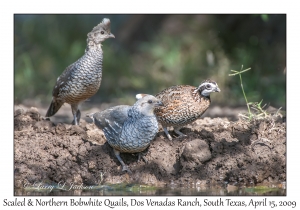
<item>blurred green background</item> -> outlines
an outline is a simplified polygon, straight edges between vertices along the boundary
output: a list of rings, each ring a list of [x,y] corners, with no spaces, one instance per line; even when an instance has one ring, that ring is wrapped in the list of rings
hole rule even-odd
[[[165,88],[173,85],[186,84],[197,86],[206,78],[215,79],[222,91],[217,95],[212,96],[214,104],[218,104],[222,106],[236,106],[245,105],[238,77],[229,77],[230,69],[239,70],[243,64],[245,69],[251,66],[252,70],[243,74],[243,82],[248,101],[257,102],[263,98],[264,102],[276,107],[286,107],[286,15],[261,15],[257,14],[237,15],[110,15],[28,15],[15,14],[14,19],[14,101],[18,104],[28,100],[36,101],[45,106],[49,106],[52,96],[52,90],[58,77],[67,66],[74,62],[83,55],[86,45],[87,33],[105,17],[110,18],[111,22],[111,30],[116,38],[107,40],[103,43],[104,58],[103,65],[103,78],[101,86],[97,94],[90,99],[90,103],[107,103],[132,104],[135,100],[135,93],[148,93],[154,95]]]

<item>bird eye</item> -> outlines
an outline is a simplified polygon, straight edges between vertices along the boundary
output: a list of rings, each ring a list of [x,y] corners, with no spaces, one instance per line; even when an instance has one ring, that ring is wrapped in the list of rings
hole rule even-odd
[[[150,105],[153,101],[152,100],[148,100],[148,102]]]
[[[104,33],[104,31],[101,31],[102,36]]]
[[[207,89],[210,89],[211,87],[210,83],[209,85],[208,83],[206,86]]]

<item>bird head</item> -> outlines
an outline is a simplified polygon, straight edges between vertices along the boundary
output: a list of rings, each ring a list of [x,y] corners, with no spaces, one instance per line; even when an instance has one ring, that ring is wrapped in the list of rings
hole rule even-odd
[[[154,110],[156,107],[163,106],[163,103],[155,97],[151,95],[146,95],[145,93],[144,97],[141,98],[137,100],[137,101],[134,105],[138,110],[139,112],[146,116],[150,116],[154,115]]]
[[[212,80],[208,79],[206,80],[204,80],[199,86],[196,90],[197,91],[199,91],[201,95],[206,96],[206,97],[211,95],[210,94],[213,92],[219,92],[221,91],[218,86],[216,82]]]
[[[100,23],[96,26],[93,29],[89,34],[88,32],[88,38],[87,40],[90,45],[90,41],[91,42],[98,45],[99,44],[105,40],[109,38],[115,38],[115,37],[110,31],[110,21],[108,18],[104,18],[101,23]]]

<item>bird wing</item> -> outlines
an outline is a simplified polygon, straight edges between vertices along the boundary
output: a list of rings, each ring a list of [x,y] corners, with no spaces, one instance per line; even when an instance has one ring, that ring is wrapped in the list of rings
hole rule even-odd
[[[182,99],[184,92],[193,88],[195,88],[194,87],[187,85],[179,85],[177,86],[173,86],[166,89],[157,94],[155,97],[161,100],[164,105],[171,103],[172,103],[175,101],[182,101]]]
[[[173,111],[172,110],[181,108],[186,106],[186,102],[184,99],[188,96],[186,96],[185,92],[187,92],[193,88],[195,88],[194,87],[187,85],[180,85],[176,86],[173,86],[166,89],[162,91],[156,95],[156,98],[160,99],[164,105],[164,106],[156,108],[157,112],[159,110],[165,110],[164,112],[168,113],[170,112],[166,110],[168,110]]]
[[[74,71],[77,67],[76,62],[67,67],[63,72],[57,79],[55,86],[53,89],[52,95],[55,97],[59,96],[58,95],[69,91],[68,89],[70,88],[67,83],[70,82],[68,83],[72,84],[72,79],[73,79],[72,75],[72,71]]]
[[[116,140],[118,139],[125,121],[128,117],[128,111],[131,107],[132,106],[123,105],[119,105],[121,106],[116,106],[101,112],[98,112],[92,115],[95,124],[98,128],[102,129],[108,141],[109,140]]]
[[[155,113],[159,121],[164,122],[181,123],[182,120],[184,120],[184,116],[188,116],[189,112],[189,104],[192,99],[192,95],[186,93],[190,93],[195,87],[187,85],[180,85],[176,86],[173,86],[166,89],[157,94],[156,97],[161,100],[164,105],[165,106],[155,108]]]

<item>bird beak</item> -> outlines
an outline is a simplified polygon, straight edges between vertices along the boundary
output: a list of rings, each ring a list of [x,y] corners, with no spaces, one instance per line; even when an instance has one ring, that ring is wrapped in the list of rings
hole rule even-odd
[[[109,35],[109,38],[115,38],[115,37],[111,32]]]
[[[218,88],[220,87],[216,87],[215,92],[220,92],[222,91]]]
[[[164,106],[164,105],[161,101],[157,101],[155,104],[155,106]]]

